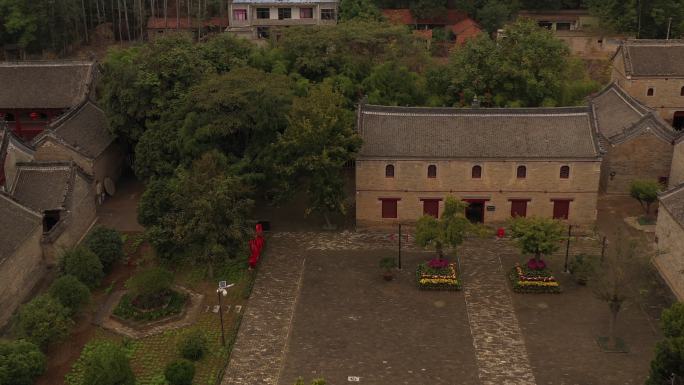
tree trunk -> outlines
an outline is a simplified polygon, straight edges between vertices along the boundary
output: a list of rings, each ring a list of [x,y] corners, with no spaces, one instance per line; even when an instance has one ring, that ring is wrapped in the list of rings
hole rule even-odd
[[[537,251],[535,254],[535,260],[538,262],[540,262],[542,258],[542,256],[541,252]]]
[[[150,0],[150,5],[151,17],[154,18],[155,18],[156,13],[155,12],[155,0]]]
[[[199,43],[201,36],[201,5],[202,1],[200,0],[198,0],[198,11],[197,15],[198,29],[198,37],[197,39]]]
[[[614,298],[609,303],[610,311],[611,313],[609,325],[608,336],[609,340],[608,341],[609,346],[617,346],[617,341],[615,333],[615,326],[618,314],[620,310],[621,306],[621,301]]]
[[[441,260],[443,259],[443,248],[441,242],[437,242],[435,245],[435,249],[438,255],[438,259]]]
[[[191,26],[191,0],[185,0],[187,4],[187,20],[188,26]]]
[[[163,12],[164,16],[164,28],[166,31],[168,24],[167,25],[168,18],[168,12],[167,14],[168,8],[168,0],[164,0],[163,6],[164,8]]]
[[[126,27],[127,38],[130,43],[131,40],[130,29],[130,25],[129,21],[128,14],[127,0],[123,0],[124,11]]]
[[[82,10],[83,19],[85,36],[85,41],[89,43],[88,29],[86,12],[85,5],[85,0],[81,0]]]
[[[117,0],[117,4],[118,22],[118,28],[119,42],[122,43],[123,39],[123,37],[121,27],[122,20],[121,9],[121,0]]]
[[[645,206],[646,216],[647,218],[650,217],[650,208],[652,203],[650,202],[646,202],[646,208]]]
[[[176,21],[177,25],[176,26],[177,30],[179,29],[180,25],[180,0],[176,0]]]
[[[98,23],[98,25],[102,23],[101,17],[100,8],[99,0],[97,0],[95,1],[96,7],[96,12]]]

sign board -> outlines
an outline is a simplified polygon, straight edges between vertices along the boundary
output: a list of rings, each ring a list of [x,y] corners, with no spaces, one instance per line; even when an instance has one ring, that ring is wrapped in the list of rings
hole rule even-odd
[[[495,206],[491,205],[487,205],[489,206],[486,206],[486,210],[489,211],[495,211]]]
[[[360,377],[356,376],[348,376],[348,382],[360,382]]]
[[[227,281],[219,281],[219,289],[223,289],[227,288]]]

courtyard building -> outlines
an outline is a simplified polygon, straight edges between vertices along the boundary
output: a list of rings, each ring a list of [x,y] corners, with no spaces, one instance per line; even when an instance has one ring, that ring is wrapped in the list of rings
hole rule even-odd
[[[656,235],[657,247],[659,252],[654,259],[654,263],[660,273],[679,301],[684,301],[684,185],[680,185],[665,192],[659,196],[659,207],[656,228]]]
[[[96,217],[94,192],[90,178],[71,162],[51,162],[47,163],[18,163],[16,174],[9,194],[0,191],[0,283],[0,306],[3,310],[0,314],[0,327],[6,323],[14,310],[31,292],[33,288],[44,276],[49,266],[54,266],[60,253],[78,243],[94,223]]]
[[[590,15],[589,10],[575,9],[566,10],[521,10],[516,17],[532,19],[541,27],[552,31],[555,37],[565,42],[568,46],[572,54],[585,58],[607,58],[614,54],[621,43],[625,40],[625,36],[615,35],[607,35],[598,29],[599,21],[597,17]]]
[[[51,123],[68,110],[82,103],[88,96],[93,89],[99,73],[93,62],[73,61],[65,61],[29,62],[8,62],[0,63],[0,120],[5,121],[10,129],[19,137],[25,140],[29,140],[39,134]]]
[[[20,162],[31,162],[34,158],[34,149],[27,145],[8,128],[6,122],[0,121],[0,191],[5,191],[9,190],[9,185],[13,180],[16,173],[16,164]]]
[[[657,111],[663,119],[669,123],[677,130],[684,128],[684,64],[684,40],[644,40],[627,40],[619,48],[612,59],[612,79],[629,94],[643,104]]]
[[[673,144],[679,134],[653,110],[647,107],[629,95],[616,83],[612,83],[591,99],[590,104],[596,117],[596,124],[601,145],[606,152],[603,158],[601,177],[601,191],[611,194],[629,194],[631,183],[635,180],[657,180],[664,186],[668,185],[673,155]]]
[[[592,108],[556,108],[465,109],[445,108],[395,107],[360,105],[358,112],[358,131],[364,142],[356,160],[356,218],[358,227],[394,225],[398,223],[412,223],[425,214],[439,217],[446,197],[453,196],[468,203],[465,215],[473,222],[498,223],[515,216],[534,216],[556,218],[578,224],[591,224],[596,218],[596,208],[601,168],[601,152]]]
[[[324,0],[286,0],[282,1],[266,0],[233,0],[228,4],[229,18],[229,26],[226,31],[235,35],[251,39],[267,39],[271,37],[277,37],[277,29],[285,27],[303,25],[335,25],[338,17],[338,1]]]

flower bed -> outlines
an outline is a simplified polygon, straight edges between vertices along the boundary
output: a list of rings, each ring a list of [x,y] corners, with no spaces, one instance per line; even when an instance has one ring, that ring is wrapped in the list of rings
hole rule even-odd
[[[509,277],[513,286],[514,292],[523,293],[560,293],[560,285],[551,272],[545,269],[533,270],[526,267],[521,267],[518,263],[510,272]]]
[[[124,294],[113,312],[114,315],[123,319],[133,321],[151,321],[178,314],[182,312],[188,297],[187,295],[173,290],[169,290],[168,295],[168,300],[164,305],[154,308],[146,309],[139,307],[134,304],[134,299],[128,294]]]
[[[417,284],[420,289],[429,290],[460,290],[461,285],[457,275],[456,265],[445,261],[441,261],[442,265],[439,266],[431,261],[419,265],[416,271]]]

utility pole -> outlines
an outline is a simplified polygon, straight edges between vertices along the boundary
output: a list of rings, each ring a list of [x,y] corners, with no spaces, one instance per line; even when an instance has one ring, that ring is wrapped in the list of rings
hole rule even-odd
[[[638,19],[637,38],[638,39],[640,38],[641,20],[641,0],[638,0]]]
[[[400,222],[398,232],[398,269],[401,270],[401,246],[402,230],[402,226]]]
[[[572,233],[572,225],[568,225],[568,233],[566,245],[565,261],[564,266],[564,272],[567,273],[569,272],[568,267],[568,261],[570,244],[570,240]]]

